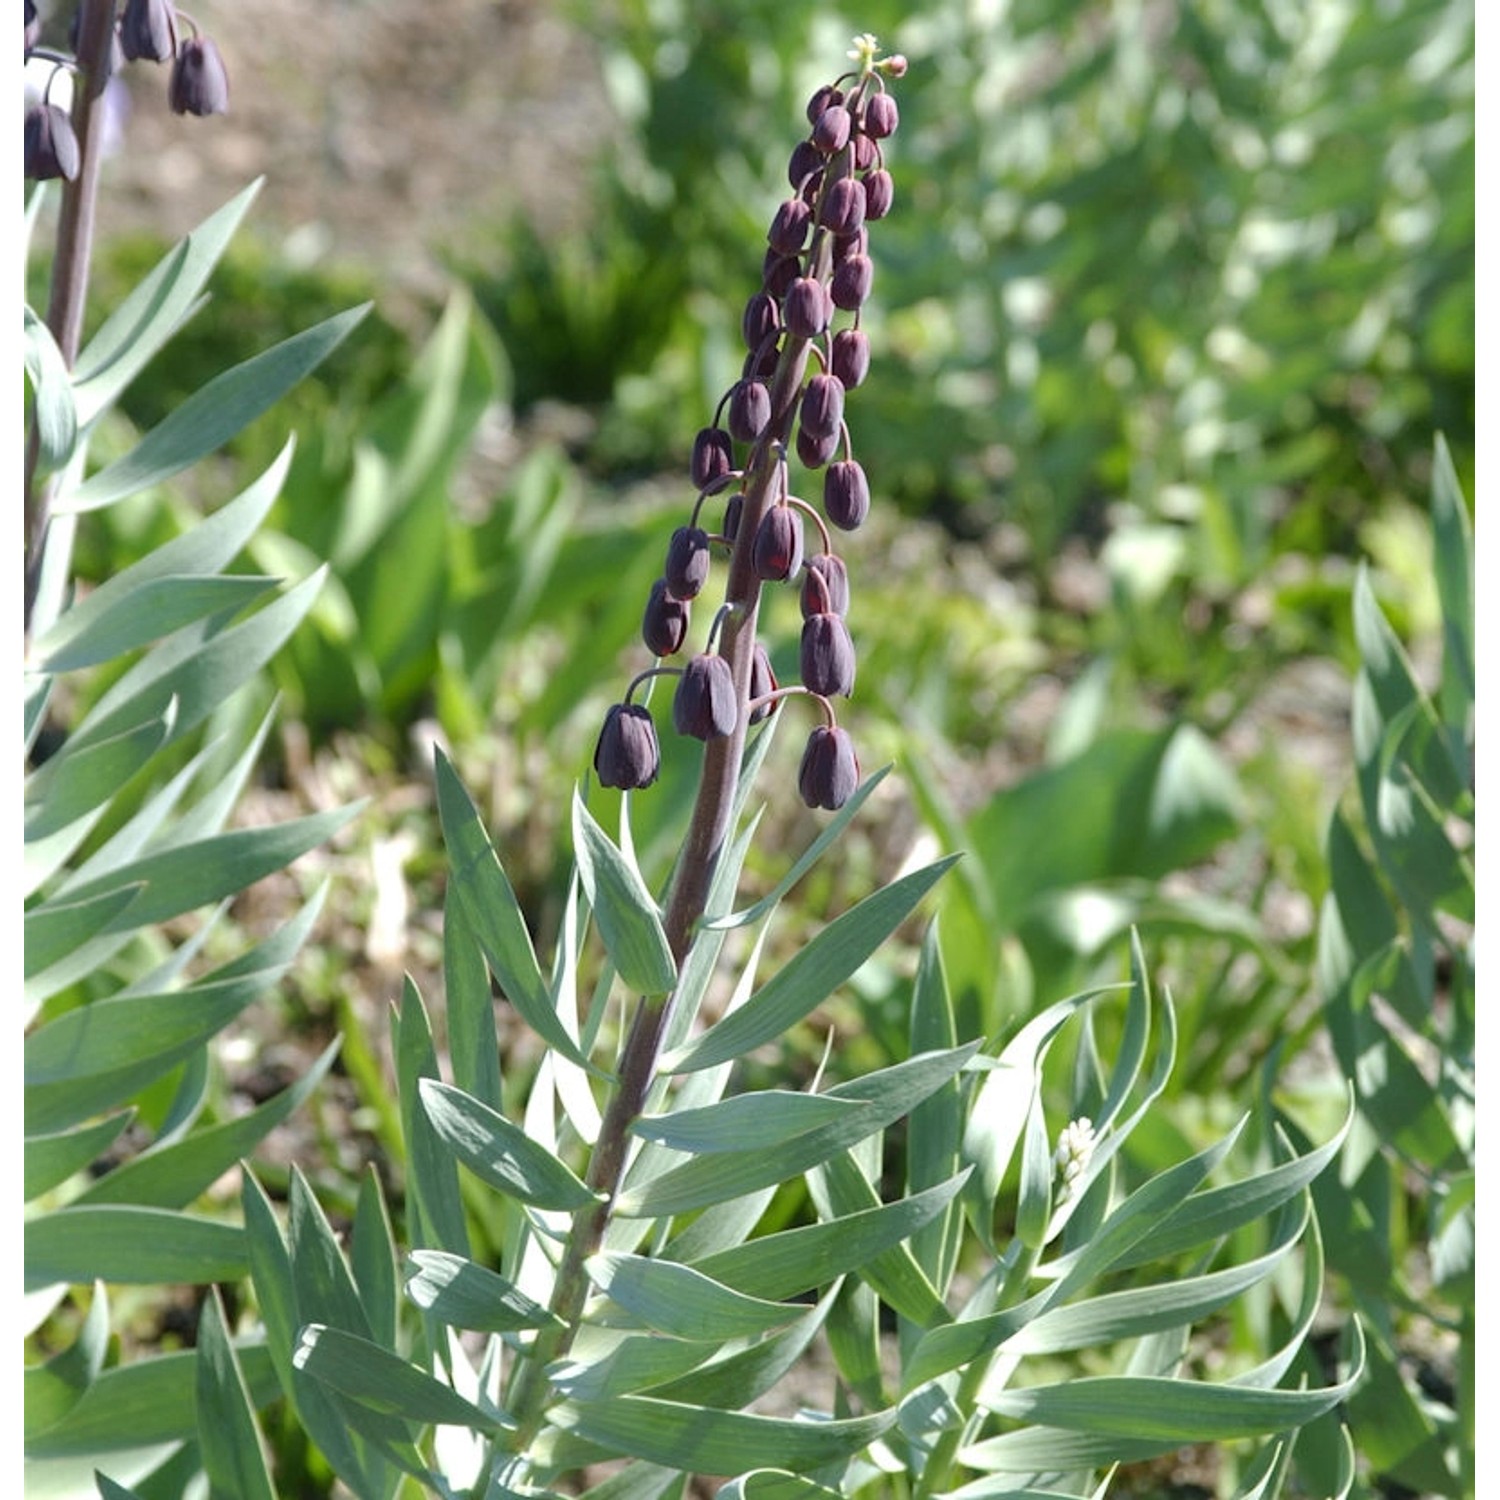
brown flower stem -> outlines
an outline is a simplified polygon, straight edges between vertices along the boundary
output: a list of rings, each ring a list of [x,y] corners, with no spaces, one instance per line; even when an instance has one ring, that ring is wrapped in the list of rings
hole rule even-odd
[[[74,366],[80,342],[86,301],[102,153],[101,102],[108,80],[114,21],[114,0],[84,0],[80,10],[75,95],[72,120],[81,151],[77,178],[64,184],[56,240],[47,323],[68,368]],[[26,559],[25,576],[25,629],[29,631],[56,484],[55,478],[38,485],[36,472],[40,453],[40,434],[34,417],[27,443],[25,478]]]

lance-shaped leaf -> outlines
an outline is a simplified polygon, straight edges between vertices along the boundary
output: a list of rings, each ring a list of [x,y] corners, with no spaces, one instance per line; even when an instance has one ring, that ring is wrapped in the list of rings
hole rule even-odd
[[[1353,1101],[1338,1131],[1324,1144],[1243,1181],[1194,1193],[1162,1216],[1159,1222],[1114,1261],[1115,1267],[1123,1269],[1163,1259],[1227,1235],[1248,1224],[1264,1219],[1304,1188],[1308,1187],[1337,1155],[1354,1118]]]
[[[23,1378],[23,1432],[27,1442],[63,1420],[102,1372],[109,1342],[109,1322],[108,1303],[102,1283],[96,1284],[88,1312],[81,1324],[75,1341],[41,1364],[26,1367]]]
[[[574,1400],[592,1402],[652,1389],[679,1378],[689,1379],[714,1356],[712,1346],[643,1333],[621,1337],[613,1330],[592,1328],[586,1323],[568,1358],[552,1362],[547,1371],[549,1382],[562,1394]],[[591,1336],[614,1336],[617,1341],[600,1352]]]
[[[128,1202],[166,1208],[184,1208],[235,1164],[251,1155],[255,1147],[306,1100],[326,1074],[338,1052],[341,1041],[334,1040],[295,1083],[245,1115],[193,1132],[181,1139],[151,1149],[98,1178],[74,1202],[81,1203]]]
[[[166,995],[103,1001],[63,1014],[25,1040],[23,1105],[27,1129],[33,1133],[61,1130],[125,1101],[197,1050],[250,1004],[265,985],[262,981],[231,980]]]
[[[640,1117],[630,1126],[634,1134],[664,1146],[695,1155],[744,1149],[746,1141],[755,1141],[758,1148],[771,1149],[861,1107],[857,1104],[824,1095],[769,1089],[754,1094],[734,1096],[716,1104],[665,1115]]]
[[[1176,1444],[1231,1440],[1291,1430],[1319,1417],[1345,1400],[1363,1373],[1363,1339],[1356,1324],[1355,1368],[1347,1380],[1316,1390],[1266,1389],[1198,1381],[1126,1376],[1086,1377],[1056,1384],[1001,1391],[986,1397],[985,1406],[999,1414],[1043,1426],[1091,1435]],[[994,1458],[1008,1438],[1000,1437],[960,1450],[960,1461],[984,1468],[995,1468]]]
[[[199,1355],[195,1393],[200,1451],[213,1494],[239,1500],[276,1500],[247,1388],[227,1332],[217,1286],[211,1289],[199,1319],[197,1350]]]
[[[192,1351],[140,1359],[101,1372],[61,1422],[26,1442],[27,1458],[93,1458],[106,1451],[188,1441],[196,1436],[195,1394],[199,1353]],[[270,1355],[263,1344],[240,1342],[235,1347],[252,1403],[259,1408],[277,1396],[277,1384]]]
[[[463,1257],[443,1251],[417,1250],[410,1253],[406,1274],[406,1293],[413,1303],[443,1323],[454,1327],[484,1332],[506,1332],[520,1329],[561,1326],[557,1317],[498,1274]]]
[[[1078,1009],[1105,991],[1093,989],[1057,1002],[1029,1021],[1012,1038],[989,1069],[970,1110],[963,1143],[963,1156],[976,1167],[967,1193],[980,1234],[988,1243],[994,1203],[1031,1110],[1035,1074],[1054,1036]]]
[[[1210,1314],[1267,1277],[1302,1235],[1311,1207],[1305,1203],[1300,1213],[1288,1214],[1273,1246],[1263,1255],[1224,1270],[1100,1295],[1071,1305],[1055,1306],[1037,1316],[1000,1345],[1007,1354],[1036,1354],[1102,1347],[1112,1342],[1190,1324]]]
[[[27,1135],[24,1140],[23,1191],[28,1202],[73,1176],[106,1152],[134,1117],[134,1110],[125,1110],[74,1130]]]
[[[596,1196],[571,1170],[517,1126],[458,1088],[424,1077],[419,1086],[419,1094],[429,1122],[460,1163],[497,1191],[540,1208],[571,1211],[596,1201]]]
[[[62,511],[85,511],[105,507],[171,477],[221,446],[264,412],[327,357],[367,313],[370,303],[329,319],[220,374],[188,398],[143,437],[134,449],[77,487],[58,496],[57,508]]]
[[[419,1089],[422,1078],[438,1079],[440,1075],[430,1024],[417,987],[408,974],[404,981],[401,1004],[393,1019],[395,1060],[402,1131],[408,1159],[408,1215],[413,1243],[440,1246],[459,1256],[467,1252],[469,1247],[456,1164],[450,1151],[436,1136],[420,1098]],[[478,960],[487,1005],[489,1001],[489,975]]]
[[[836,1301],[836,1292],[803,1309],[803,1315],[782,1331],[734,1352],[722,1354],[690,1373],[656,1387],[649,1393],[663,1400],[679,1400],[722,1409],[741,1410],[777,1385],[800,1360],[806,1349],[825,1322]]]
[[[247,544],[274,504],[289,467],[295,443],[290,438],[272,464],[239,495],[119,573],[108,578],[84,598],[75,601],[34,644],[32,656],[49,670],[60,670],[57,662],[93,655],[83,642],[111,643],[111,632],[101,628],[102,623],[117,616],[122,607],[149,587],[174,576],[219,574]],[[142,637],[136,645],[166,632],[160,630]],[[118,655],[123,648],[115,643],[108,655]]]
[[[947,1310],[908,1247],[900,1243],[877,1253],[856,1269],[863,1280],[896,1312],[921,1328],[950,1320]],[[878,1194],[856,1162],[852,1151],[839,1153],[809,1175],[809,1188],[822,1216],[827,1219],[846,1214],[871,1211],[881,1204]]]
[[[133,904],[106,926],[105,931],[132,929],[166,920],[236,894],[263,877],[281,869],[312,848],[324,842],[360,812],[362,803],[261,828],[239,829],[134,860],[108,874],[69,891],[70,899],[77,900],[141,883],[145,887]]]
[[[144,279],[119,303],[80,353],[74,370],[80,414],[84,423],[91,422],[124,388],[185,321],[197,305],[206,282],[263,183],[257,179],[170,249]]]
[[[92,743],[162,714],[169,703],[175,703],[174,733],[178,738],[205,720],[241,685],[251,679],[275,654],[314,605],[327,571],[320,568],[254,613],[231,626],[219,615],[182,627],[150,649],[105,691],[70,738],[70,746]]]
[[[755,1296],[783,1300],[828,1284],[913,1235],[947,1208],[961,1188],[968,1174],[962,1173],[947,1181],[892,1203],[854,1213],[826,1222],[766,1235],[694,1262],[700,1269],[719,1280]]]
[[[690,1072],[726,1063],[785,1033],[847,980],[894,931],[957,858],[956,854],[896,880],[839,917],[796,954],[744,1005],[707,1030],[700,1038],[664,1056],[661,1066],[666,1072]]]
[[[744,1295],[687,1266],[638,1256],[607,1253],[594,1256],[585,1263],[589,1277],[609,1298],[658,1333],[687,1341],[704,1342],[753,1337],[789,1323],[804,1312],[802,1308]]]
[[[80,899],[57,899],[33,908],[23,916],[23,974],[28,979],[42,973],[121,916],[144,888],[144,883],[136,883]]]
[[[622,981],[632,989],[647,995],[665,994],[677,982],[677,969],[655,903],[636,869],[593,818],[575,788],[573,804],[573,841],[579,876],[609,957]]]
[[[637,1396],[624,1396],[596,1404],[565,1402],[550,1413],[555,1425],[623,1454],[711,1474],[731,1474],[758,1464],[770,1453],[793,1472],[815,1469],[850,1457],[892,1427],[896,1413],[886,1410],[865,1417],[841,1420],[785,1420],[744,1413],[709,1410],[691,1405]]]
[[[519,904],[471,799],[446,757],[438,750],[435,763],[440,818],[455,885],[468,922],[508,1000],[544,1041],[582,1067],[590,1067],[554,1010]]]
[[[28,1291],[59,1282],[86,1282],[96,1278],[113,1283],[201,1283],[234,1280],[247,1273],[245,1240],[241,1229],[200,1217],[153,1208],[117,1205],[63,1209],[31,1221],[26,1227],[23,1255],[25,1284]]]
[[[34,393],[34,421],[38,440],[39,472],[48,473],[66,465],[73,454],[77,439],[78,419],[74,389],[65,360],[47,324],[29,305],[24,310],[24,365]]]
[[[293,1365],[361,1405],[404,1420],[466,1426],[491,1434],[507,1424],[501,1414],[483,1411],[443,1383],[379,1345],[339,1329],[316,1324],[305,1326],[300,1332]]]
[[[77,630],[70,641],[52,651],[41,663],[41,669],[52,672],[71,671],[108,661],[160,639],[175,630],[211,615],[237,613],[275,588],[281,580],[253,575],[217,574],[199,575],[173,574],[141,582],[127,594],[116,597],[109,609],[98,611],[87,629]]]
[[[622,1193],[615,1210],[621,1217],[651,1217],[682,1212],[744,1195],[783,1181],[822,1162],[866,1136],[893,1123],[960,1070],[977,1049],[977,1042],[946,1052],[925,1054],[829,1090],[827,1096],[867,1106],[834,1122],[793,1138],[777,1150],[728,1152],[695,1159]]]

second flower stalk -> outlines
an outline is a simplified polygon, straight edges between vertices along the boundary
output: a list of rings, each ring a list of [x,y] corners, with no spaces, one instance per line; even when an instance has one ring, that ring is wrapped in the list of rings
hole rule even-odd
[[[713,422],[696,437],[689,471],[698,495],[688,524],[676,530],[644,611],[641,636],[658,659],[675,657],[686,644],[692,609],[707,581],[715,548],[729,552],[725,595],[703,649],[682,667],[660,666],[640,675],[606,716],[593,763],[602,784],[628,790],[649,786],[659,773],[659,747],[650,711],[630,700],[638,684],[653,675],[674,674],[673,727],[708,742],[733,740],[736,764],[746,726],[767,716],[793,693],[812,697],[822,712],[804,751],[797,787],[808,806],[833,810],[848,800],[859,784],[858,755],[830,700],[853,692],[856,652],[845,621],[849,603],[848,569],[831,544],[829,526],[850,532],[862,524],[870,506],[868,480],[854,456],[845,415],[846,394],[865,381],[870,349],[860,316],[873,281],[868,224],[889,212],[894,195],[882,148],[900,119],[884,81],[906,71],[900,56],[878,61],[873,37],[855,41],[855,68],[813,94],[806,108],[810,131],[792,152],[787,175],[794,195],[778,206],[768,231],[761,289],[748,300],[742,321],[745,354],[740,377],[721,399]],[[799,686],[779,687],[755,628],[762,584],[800,580],[803,619]],[[821,511],[789,491],[788,450],[811,476],[823,470]],[[818,551],[806,556],[807,522],[818,532]],[[720,518],[715,532],[704,521],[705,511]]]

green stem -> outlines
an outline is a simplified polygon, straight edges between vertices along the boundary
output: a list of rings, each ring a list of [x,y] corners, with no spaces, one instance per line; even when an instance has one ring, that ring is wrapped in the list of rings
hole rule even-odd
[[[79,172],[73,181],[64,183],[53,265],[47,324],[70,370],[79,350],[86,301],[102,153],[102,99],[108,80],[114,21],[114,0],[83,0],[79,17],[76,84],[72,120],[80,149]],[[39,484],[36,473],[40,451],[39,432],[34,418],[28,439],[25,469],[26,564],[25,571],[25,627],[29,631],[55,491],[55,478]]]

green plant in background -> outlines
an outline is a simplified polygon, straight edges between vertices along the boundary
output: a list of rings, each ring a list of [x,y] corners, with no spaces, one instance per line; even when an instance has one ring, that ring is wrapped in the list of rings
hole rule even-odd
[[[1429,692],[1384,616],[1365,572],[1356,583],[1354,605],[1361,664],[1354,686],[1353,723],[1358,812],[1336,813],[1328,835],[1329,887],[1321,915],[1317,974],[1328,1030],[1341,1070],[1355,1085],[1356,1117],[1338,1167],[1314,1189],[1339,1298],[1369,1329],[1369,1380],[1349,1401],[1348,1420],[1373,1485],[1401,1484],[1418,1493],[1460,1496],[1475,1493],[1475,1291],[1474,610],[1472,545],[1468,513],[1445,445],[1438,441],[1432,485],[1433,568],[1443,625],[1441,673]],[[1306,1443],[1310,1469],[1326,1474],[1326,1435],[1312,1432]]]
[[[48,320],[25,309],[32,440],[27,476],[28,574],[25,675],[23,1168],[27,1213],[23,1254],[28,1332],[23,1414],[28,1495],[91,1493],[96,1465],[131,1481],[165,1464],[182,1484],[203,1467],[219,1482],[214,1423],[235,1421],[245,1389],[264,1400],[275,1381],[261,1341],[236,1329],[217,1290],[203,1300],[196,1350],[124,1359],[138,1287],[233,1285],[249,1270],[244,1238],[214,1187],[309,1095],[334,1058],[330,1047],[298,1083],[238,1117],[225,1108],[210,1051],[214,1040],[285,974],[323,905],[320,889],[278,930],[231,957],[211,958],[228,904],[242,890],[333,836],[355,809],[325,812],[270,826],[227,829],[271,725],[244,690],[310,610],[321,581],[316,573],[284,591],[281,579],[231,570],[275,500],[291,459],[291,443],[237,499],[85,594],[73,589],[72,552],[82,517],[158,488],[204,458],[274,404],[342,341],[362,312],[343,313],[214,376],[112,461],[87,474],[89,440],[134,379],[200,305],[204,286],[256,192],[248,189],[170,251],[79,349],[100,146],[100,103],[116,18],[114,4],[91,0],[80,11],[76,127],[77,161],[63,193]],[[207,113],[203,69],[210,44],[195,31],[176,48],[173,106]],[[127,38],[141,6],[129,5],[122,20]],[[39,189],[27,215],[34,227],[43,206]]]

